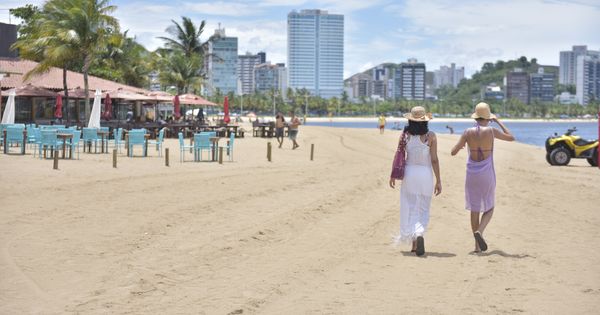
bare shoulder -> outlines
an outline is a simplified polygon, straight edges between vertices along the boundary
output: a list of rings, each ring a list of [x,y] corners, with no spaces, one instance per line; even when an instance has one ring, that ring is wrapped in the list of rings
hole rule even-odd
[[[430,140],[434,140],[436,139],[436,135],[435,132],[431,131],[428,132],[428,137]]]

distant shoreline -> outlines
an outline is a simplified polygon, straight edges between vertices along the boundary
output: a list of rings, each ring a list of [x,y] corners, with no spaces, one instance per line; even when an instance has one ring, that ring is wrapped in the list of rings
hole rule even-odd
[[[379,119],[375,117],[334,117],[330,118],[326,117],[307,117],[308,125],[312,122],[371,122],[376,123]],[[586,123],[597,122],[597,119],[548,119],[534,118],[520,119],[509,118],[500,120],[504,122],[527,122],[534,123],[555,122],[562,123],[582,122]],[[445,117],[441,118],[434,118],[430,121],[439,122],[470,122],[474,119],[464,118],[450,118]],[[386,117],[386,122],[402,122],[407,120],[402,117],[394,117],[392,118]]]

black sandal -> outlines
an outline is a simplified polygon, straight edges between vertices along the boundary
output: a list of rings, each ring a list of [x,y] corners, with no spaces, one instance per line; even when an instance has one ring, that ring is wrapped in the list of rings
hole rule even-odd
[[[475,240],[476,240],[479,247],[482,252],[486,251],[488,248],[487,244],[481,235],[480,232],[475,232],[474,235]]]
[[[418,236],[416,242],[417,240],[417,245],[416,254],[417,256],[421,256],[424,255],[425,251],[424,244],[424,239],[422,236]]]

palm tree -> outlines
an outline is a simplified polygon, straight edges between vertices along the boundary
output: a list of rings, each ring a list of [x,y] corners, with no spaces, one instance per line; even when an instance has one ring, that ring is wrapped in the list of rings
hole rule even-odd
[[[18,49],[20,56],[26,59],[35,60],[39,61],[37,66],[25,74],[24,80],[27,80],[33,76],[48,72],[53,67],[60,67],[63,71],[63,87],[65,95],[65,104],[69,103],[68,98],[67,71],[68,67],[72,65],[72,61],[77,55],[77,50],[70,41],[66,40],[62,35],[59,30],[52,28],[47,28],[43,27],[47,17],[44,11],[39,11],[36,9],[28,8],[34,11],[28,20],[28,24],[24,26],[24,31],[19,38],[11,47],[11,49]],[[69,113],[67,105],[67,121],[69,121]]]
[[[176,51],[168,52],[169,51],[159,49],[156,54],[158,68],[160,69],[159,79],[163,85],[176,85],[178,94],[187,93],[192,89],[200,84],[202,78],[199,72],[202,64],[201,59],[197,56],[186,57],[184,53],[180,51]]]
[[[174,38],[164,37],[158,37],[166,42],[165,44],[168,49],[172,51],[176,50],[180,50],[184,52],[186,57],[189,57],[195,54],[203,55],[206,50],[208,42],[202,42],[200,38],[206,24],[205,20],[201,21],[200,25],[197,30],[191,19],[187,17],[182,17],[182,25],[173,20],[172,21],[174,25],[169,26],[165,31]]]
[[[99,55],[106,49],[108,43],[116,37],[119,33],[119,25],[117,19],[109,15],[116,10],[116,6],[109,5],[109,0],[50,0],[44,5],[42,17],[40,23],[40,27],[44,29],[51,30],[61,39],[74,49],[82,65],[82,71],[84,79],[84,88],[86,96],[85,101],[85,108],[86,120],[89,116],[90,110],[88,76],[90,68]]]

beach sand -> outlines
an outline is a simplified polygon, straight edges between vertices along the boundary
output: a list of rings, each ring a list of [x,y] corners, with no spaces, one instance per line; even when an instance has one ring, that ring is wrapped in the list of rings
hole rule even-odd
[[[151,148],[149,158],[119,156],[118,169],[112,169],[111,154],[81,154],[81,160],[60,162],[58,171],[52,169],[52,161],[0,153],[0,314],[339,314],[496,314],[520,312],[538,314],[597,314],[600,304],[600,196],[600,170],[590,167],[585,160],[573,160],[570,167],[551,167],[545,162],[544,149],[517,143],[496,143],[495,155],[497,178],[497,209],[485,235],[490,249],[484,254],[471,254],[474,245],[469,223],[469,213],[464,210],[464,179],[466,151],[453,158],[448,154],[457,137],[449,135],[438,135],[443,185],[442,195],[433,199],[430,226],[425,238],[427,254],[421,259],[410,253],[408,245],[392,246],[392,236],[397,233],[399,216],[399,189],[388,188],[388,177],[399,133],[388,131],[381,137],[377,130],[329,128],[301,126],[297,151],[287,139],[283,149],[273,148],[273,162],[266,161],[267,139],[248,137],[235,142],[234,162],[214,163],[178,163],[178,142],[169,139],[167,145],[171,150],[171,167],[167,167]],[[315,144],[315,161],[309,161],[311,143]]]

